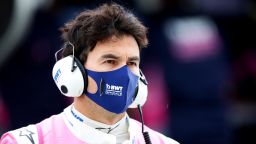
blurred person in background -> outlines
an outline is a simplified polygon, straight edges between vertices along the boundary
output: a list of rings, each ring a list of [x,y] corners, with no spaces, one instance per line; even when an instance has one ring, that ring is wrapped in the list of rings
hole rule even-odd
[[[256,143],[255,135],[256,129],[256,117],[255,113],[256,109],[256,57],[256,50],[251,48],[247,49],[244,49],[243,52],[240,52],[239,56],[234,63],[233,67],[234,71],[233,76],[231,94],[234,98],[232,100],[232,106],[230,109],[230,122],[233,128],[234,132],[233,144],[238,144],[245,143],[252,144]]]
[[[228,69],[225,55],[223,53],[223,44],[217,27],[213,20],[209,17],[197,15],[199,16],[187,16],[169,19],[165,24],[164,31],[169,44],[168,48],[163,53],[166,60],[165,72],[171,96],[171,108],[170,115],[172,116],[171,123],[172,135],[181,141],[185,144],[191,143],[202,144],[228,144],[230,131],[226,117],[227,108],[225,88],[228,80]]]
[[[165,80],[163,81],[159,78],[153,82],[157,85],[161,85],[161,87],[153,87],[159,92],[153,93],[159,100],[149,103],[144,106],[150,105],[154,110],[145,109],[148,113],[148,117],[153,117],[148,121],[154,120],[155,116],[154,111],[168,114],[156,116],[166,119],[161,121],[170,127],[166,130],[161,127],[163,131],[168,132],[169,136],[173,137],[181,143],[204,144],[218,143],[227,144],[230,142],[230,133],[231,131],[226,114],[227,110],[227,96],[225,91],[227,80],[229,81],[227,59],[225,53],[225,48],[217,26],[215,22],[211,17],[204,14],[199,14],[189,6],[194,2],[182,1],[168,1],[156,0],[146,1],[140,0],[139,6],[142,5],[140,10],[147,9],[143,11],[148,15],[144,20],[151,29],[149,36],[150,40],[149,50],[143,55],[146,60],[143,66],[145,74],[152,74],[151,80],[159,74]],[[154,50],[155,46],[160,50],[157,54]],[[156,120],[154,125],[159,127],[160,123]],[[153,8],[149,7],[153,5]]]
[[[75,19],[68,22],[62,29],[62,36],[65,42],[63,48],[58,51],[55,56],[57,61],[53,69],[52,75],[55,82],[62,94],[69,97],[74,97],[74,102],[60,114],[52,116],[36,124],[32,124],[28,126],[8,132],[2,136],[0,144],[11,143],[88,143],[152,143],[160,143],[177,144],[177,142],[145,126],[143,122],[142,113],[141,115],[142,123],[132,119],[126,114],[127,108],[138,108],[141,114],[141,107],[145,102],[147,98],[147,81],[139,68],[140,58],[140,50],[148,45],[148,40],[146,35],[147,31],[146,27],[130,12],[123,7],[114,3],[109,4],[104,4],[97,8],[92,10],[86,10],[80,13]],[[58,60],[58,54],[62,50],[62,58]]]
[[[55,61],[52,55],[56,52],[55,47],[60,47],[56,39],[59,35],[57,30],[60,26],[55,25],[56,18],[51,15],[47,6],[49,1],[41,1],[27,0],[23,1],[17,0],[11,0],[9,1],[0,1],[0,8],[1,12],[0,16],[5,22],[1,23],[0,30],[0,88],[3,102],[8,110],[9,116],[7,129],[5,131],[22,127],[31,123],[35,123],[55,113],[62,111],[67,105],[66,99],[61,96],[55,86],[51,78],[51,73],[52,65]]]

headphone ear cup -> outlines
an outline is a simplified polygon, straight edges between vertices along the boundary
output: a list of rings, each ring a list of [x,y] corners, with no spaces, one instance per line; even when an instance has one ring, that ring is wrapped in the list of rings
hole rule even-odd
[[[137,108],[138,105],[143,106],[145,103],[147,99],[148,93],[148,89],[146,80],[143,74],[141,72],[141,76],[138,81],[137,94],[136,93],[135,98],[131,105],[130,104],[129,108]]]
[[[63,58],[56,62],[53,68],[52,72],[52,76],[54,80],[55,83],[62,94],[69,97],[78,97],[82,95],[84,91],[85,87],[87,87],[87,77],[84,69],[80,62],[75,58],[72,57],[74,56],[68,56],[64,58]],[[74,69],[72,72],[72,67],[74,67]],[[86,76],[86,80],[85,78]]]

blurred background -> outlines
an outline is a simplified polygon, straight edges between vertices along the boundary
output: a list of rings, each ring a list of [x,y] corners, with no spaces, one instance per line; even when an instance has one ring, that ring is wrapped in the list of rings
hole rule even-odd
[[[149,29],[149,47],[142,51],[142,58],[141,67],[149,82],[149,99],[143,108],[145,123],[153,129],[173,138],[183,144],[256,144],[256,138],[256,5],[256,0],[225,0],[221,1],[215,0],[112,0],[130,9]],[[93,8],[105,2],[111,2],[106,0],[0,0],[0,7],[0,135],[9,130],[39,122],[51,115],[59,113],[71,103],[71,99],[66,98],[60,94],[51,77],[51,72],[55,61],[54,54],[62,45],[59,28],[66,22],[71,19],[84,9]],[[138,118],[137,111],[129,110],[131,117]]]

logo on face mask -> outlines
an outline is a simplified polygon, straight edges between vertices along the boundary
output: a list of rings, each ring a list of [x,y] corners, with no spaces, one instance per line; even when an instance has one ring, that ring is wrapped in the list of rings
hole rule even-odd
[[[105,94],[109,95],[118,96],[122,96],[122,91],[123,87],[122,86],[118,86],[106,84],[106,89]]]

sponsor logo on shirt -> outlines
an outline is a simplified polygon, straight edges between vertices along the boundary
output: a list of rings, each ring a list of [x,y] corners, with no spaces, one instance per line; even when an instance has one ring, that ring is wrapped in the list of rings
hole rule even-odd
[[[31,144],[35,144],[34,140],[32,135],[35,134],[35,133],[29,130],[24,128],[25,129],[21,129],[19,135],[20,137],[24,137],[28,139],[31,143]]]

